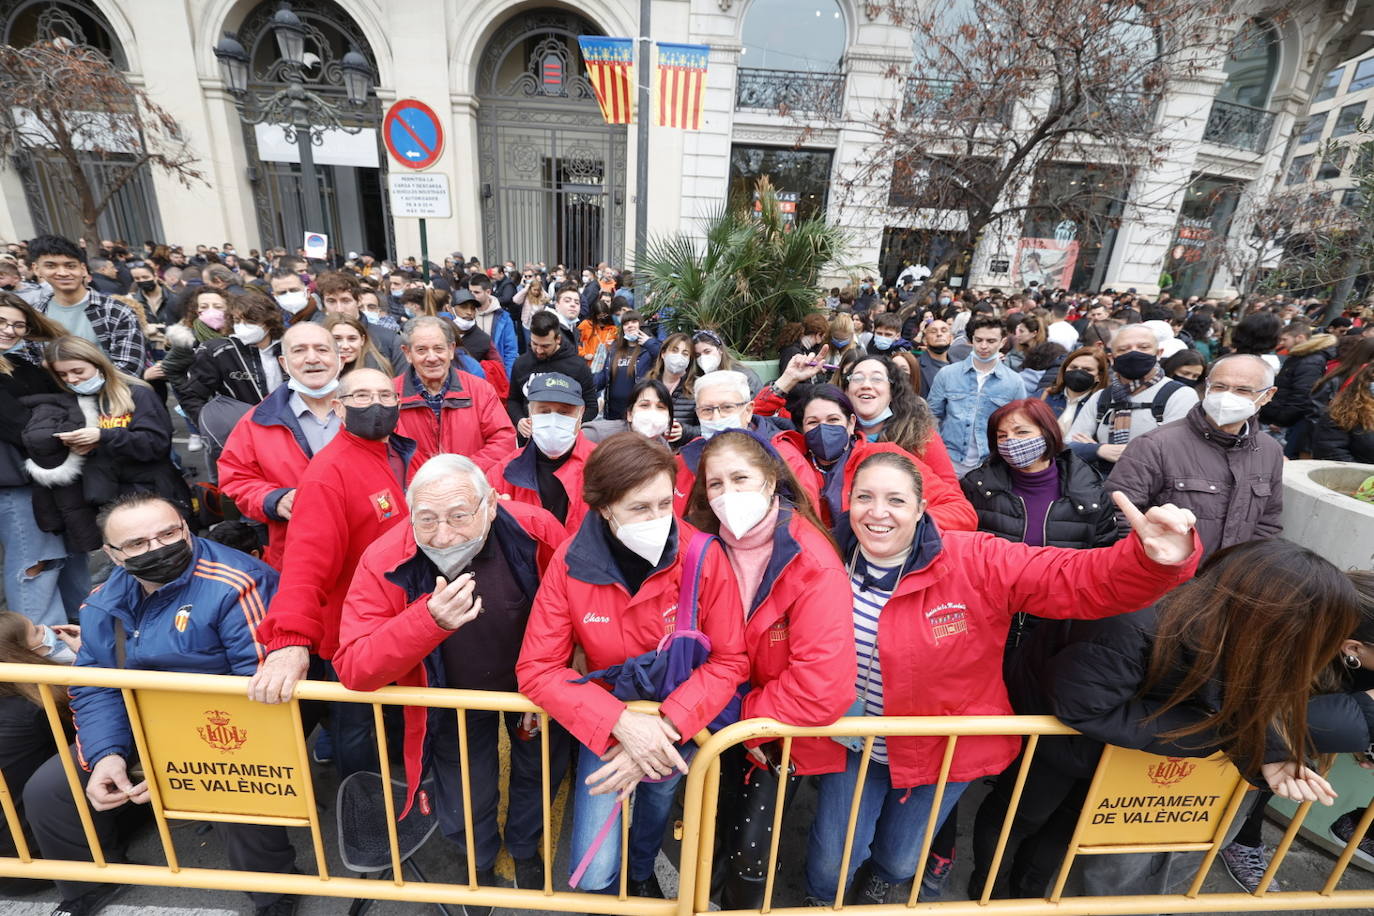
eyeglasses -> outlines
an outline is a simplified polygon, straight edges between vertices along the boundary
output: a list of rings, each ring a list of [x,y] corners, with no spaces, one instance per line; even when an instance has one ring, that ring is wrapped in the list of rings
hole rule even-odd
[[[699,418],[704,419],[712,419],[717,417],[729,415],[734,413],[744,406],[748,402],[737,402],[710,406],[696,406],[695,411]]]
[[[29,329],[27,323],[23,321],[8,321],[0,318],[0,331],[4,331],[8,330],[16,335],[21,336],[25,335]]]
[[[399,401],[399,396],[393,391],[358,391],[349,394],[340,396],[339,400],[350,406],[359,407],[365,407],[378,402],[384,406],[395,406]]]
[[[126,556],[135,556],[146,552],[152,548],[154,544],[162,547],[180,540],[183,530],[183,524],[179,523],[163,530],[150,538],[137,538],[131,539],[119,545],[107,544],[107,546],[120,552]]]
[[[1231,386],[1223,384],[1208,382],[1206,386],[1207,393],[1216,393],[1221,394],[1228,393],[1234,393],[1243,397],[1252,398],[1268,390],[1268,388],[1262,388],[1258,389],[1242,386]]]
[[[412,525],[416,531],[425,534],[431,534],[437,530],[441,522],[456,530],[460,530],[485,509],[487,499],[483,499],[473,511],[455,510],[442,517],[434,513],[421,513],[412,516]]]
[[[860,373],[848,376],[848,382],[861,385],[868,384],[876,385],[889,383],[889,379],[886,374],[877,373],[865,374]]]

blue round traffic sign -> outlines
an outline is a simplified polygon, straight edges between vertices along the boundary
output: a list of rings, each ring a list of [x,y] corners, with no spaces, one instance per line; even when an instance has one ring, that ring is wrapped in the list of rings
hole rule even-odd
[[[438,117],[433,110],[423,103],[413,98],[396,101],[388,110],[383,121],[383,137],[387,150],[397,163],[413,169],[422,169],[431,166],[438,160],[443,148],[443,131]]]

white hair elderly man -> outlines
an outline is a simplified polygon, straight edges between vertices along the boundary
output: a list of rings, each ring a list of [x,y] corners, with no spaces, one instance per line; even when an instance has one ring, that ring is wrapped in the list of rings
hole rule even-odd
[[[748,429],[769,441],[781,452],[796,452],[793,446],[775,438],[779,433],[794,429],[791,423],[780,418],[755,416],[749,380],[744,373],[732,370],[718,370],[702,374],[694,384],[695,409],[702,435],[684,445],[677,455],[678,472],[675,484],[675,511],[681,514],[685,509],[687,498],[695,479],[697,467],[706,441],[716,434],[729,429]],[[794,455],[783,454],[784,460],[790,460]],[[798,453],[795,459],[805,462]]]
[[[1113,334],[1109,347],[1113,376],[1111,384],[1091,395],[1078,413],[1070,430],[1070,445],[1083,458],[1096,462],[1100,470],[1106,472],[1118,461],[1128,442],[1147,432],[1184,417],[1199,401],[1192,388],[1166,377],[1159,364],[1160,344],[1156,334],[1142,323],[1122,326]]]
[[[406,493],[410,521],[385,533],[364,552],[344,600],[335,664],[341,683],[353,690],[372,690],[391,684],[516,692],[515,667],[534,596],[544,569],[566,534],[562,525],[542,507],[498,498],[480,468],[465,456],[442,453],[427,460],[413,475]],[[529,737],[538,720],[517,713],[471,712],[466,714],[473,830],[465,848],[476,864],[480,884],[495,885],[494,864],[503,840],[497,817],[499,798],[499,730],[503,719],[511,744],[510,803],[503,842],[515,860],[517,887],[543,888],[543,866],[538,851],[542,827],[540,742]],[[451,716],[436,716],[428,742],[429,713],[418,706],[406,709],[405,760],[410,808],[426,768],[433,774],[440,827],[452,842],[465,844],[461,758]],[[556,787],[568,762],[569,744],[566,732],[551,722],[549,779]],[[466,906],[468,916],[482,916],[491,908]]]
[[[1141,510],[1168,502],[1191,510],[1197,517],[1196,528],[1206,553],[1249,540],[1277,537],[1281,532],[1283,454],[1279,442],[1265,432],[1255,415],[1274,395],[1274,370],[1263,358],[1250,355],[1232,355],[1215,361],[1207,376],[1204,399],[1188,411],[1184,418],[1132,439],[1107,480],[1107,490],[1120,490]]]

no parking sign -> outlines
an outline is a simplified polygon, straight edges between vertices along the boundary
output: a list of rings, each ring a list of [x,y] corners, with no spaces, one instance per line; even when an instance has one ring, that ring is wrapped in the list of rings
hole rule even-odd
[[[438,116],[430,107],[415,99],[405,99],[396,101],[388,110],[383,121],[383,137],[387,150],[396,162],[411,169],[423,169],[433,165],[442,153],[444,136]]]

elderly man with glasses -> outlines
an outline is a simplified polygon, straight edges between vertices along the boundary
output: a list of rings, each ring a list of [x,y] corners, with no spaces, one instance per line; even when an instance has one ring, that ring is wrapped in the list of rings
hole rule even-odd
[[[516,692],[515,669],[532,603],[543,571],[566,532],[556,518],[537,505],[499,498],[478,466],[466,457],[443,453],[428,460],[413,476],[407,494],[411,522],[389,530],[364,553],[344,601],[336,666],[343,685],[355,690],[373,690],[391,684]],[[433,774],[439,822],[447,837],[472,853],[480,884],[495,885],[494,864],[503,840],[497,820],[500,790],[499,732],[503,721],[510,743],[509,807],[503,841],[514,860],[517,887],[542,890],[545,870],[538,852],[542,829],[541,746],[534,714],[466,712],[467,751],[474,835],[466,846],[460,754],[453,718],[416,707],[406,708],[405,761],[409,809],[426,769]],[[568,733],[550,721],[548,780],[554,792],[568,762]],[[490,908],[468,905],[467,916],[483,916]]]
[[[103,586],[89,597],[81,612],[82,644],[75,664],[83,666],[230,675],[251,675],[263,655],[255,627],[277,587],[277,572],[248,555],[206,539],[193,537],[174,504],[154,494],[138,493],[123,496],[103,510],[98,520],[106,554],[117,567]],[[92,812],[92,823],[107,855],[119,847],[120,809],[149,801],[148,783],[136,766],[137,750],[121,693],[113,688],[73,687],[69,693],[77,740],[72,749]],[[24,808],[44,858],[90,862],[91,854],[60,755],[42,765],[24,787]],[[216,825],[233,869],[282,873],[291,871],[296,855],[283,827],[224,823]],[[79,915],[96,913],[128,886],[121,884],[94,884],[58,880],[63,901],[54,912]],[[256,913],[284,916],[295,911],[296,898],[269,893],[250,893]]]
[[[1120,490],[1140,509],[1170,503],[1191,510],[1197,517],[1196,527],[1206,554],[1245,541],[1277,537],[1282,533],[1283,453],[1278,441],[1268,434],[1255,415],[1274,395],[1275,370],[1258,355],[1231,355],[1217,360],[1207,372],[1203,399],[1180,420],[1166,424],[1129,441],[1107,481],[1108,491]]]
[[[344,426],[310,462],[299,482],[284,550],[281,586],[260,629],[259,638],[269,654],[250,682],[249,697],[264,703],[288,702],[298,681],[309,672],[313,679],[334,679],[332,662],[339,643],[339,621],[348,585],[366,548],[405,519],[407,511],[404,489],[414,442],[395,433],[400,401],[389,377],[374,369],[356,369],[342,377],[331,406]],[[361,704],[335,703],[330,709],[336,761],[342,776],[377,768],[371,710]]]

